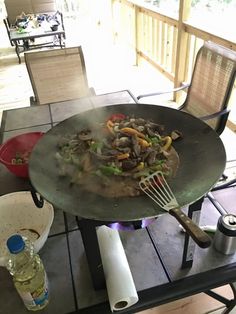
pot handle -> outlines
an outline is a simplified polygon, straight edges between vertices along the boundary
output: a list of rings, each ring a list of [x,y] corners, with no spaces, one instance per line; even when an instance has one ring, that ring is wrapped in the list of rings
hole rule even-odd
[[[197,225],[183,212],[182,212],[180,208],[173,208],[169,210],[169,214],[170,214],[175,217],[178,221],[183,227],[186,231],[201,248],[206,248],[210,246],[211,244],[211,239],[208,234],[207,234]]]
[[[39,198],[36,191],[32,185],[31,186],[31,190],[30,190],[32,198],[36,207],[41,208],[43,207],[44,203],[44,198],[40,195],[39,194]]]

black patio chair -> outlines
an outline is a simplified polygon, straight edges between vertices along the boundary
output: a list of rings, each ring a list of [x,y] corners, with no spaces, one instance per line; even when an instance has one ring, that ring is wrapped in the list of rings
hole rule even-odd
[[[8,36],[11,46],[14,46],[14,44],[11,39],[10,36],[10,24],[8,19],[6,18],[7,19],[3,19],[4,24],[7,32]]]
[[[143,98],[159,95],[166,93],[176,92],[188,88],[186,98],[184,102],[178,109],[189,113],[203,120],[220,135],[224,130],[226,125],[230,110],[228,106],[231,93],[235,81],[236,71],[236,52],[210,42],[206,42],[200,49],[197,54],[190,84],[176,88],[171,91],[155,92],[148,94],[140,95],[137,97],[138,101]],[[194,246],[189,245],[190,238],[186,233],[185,240],[182,264],[182,268],[191,267],[193,260],[194,250]],[[204,196],[201,199],[192,204],[188,208],[188,215],[198,224],[200,220],[200,213]],[[226,182],[227,177],[225,177],[223,181],[218,187],[219,190],[233,185],[236,183],[236,179]],[[214,204],[218,211],[221,212],[221,208],[215,204]],[[206,195],[211,197],[211,192]]]
[[[185,111],[203,120],[213,128],[219,134],[221,134],[225,128],[230,110],[228,107],[230,95],[235,81],[236,69],[236,52],[210,42],[206,42],[200,49],[197,54],[194,68],[190,84],[174,89],[171,91],[164,91],[154,92],[149,94],[139,95],[136,99],[140,100],[141,98],[159,95],[166,93],[176,92],[188,88],[187,96],[183,104],[177,109]]]
[[[186,99],[182,105],[180,105],[178,109],[189,113],[203,120],[215,130],[219,135],[224,131],[230,111],[229,104],[229,99],[235,82],[236,72],[236,52],[221,46],[215,44],[211,42],[206,42],[198,51],[190,84],[179,87],[169,91],[160,91],[137,96],[138,101],[143,98],[169,93],[177,92],[188,88]],[[213,189],[218,190],[224,188],[236,183],[236,179],[225,182],[228,178],[223,174],[222,184],[217,184],[219,185]]]

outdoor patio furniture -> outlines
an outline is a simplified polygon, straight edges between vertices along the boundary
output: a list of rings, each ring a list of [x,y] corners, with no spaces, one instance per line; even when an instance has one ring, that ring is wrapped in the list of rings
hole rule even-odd
[[[235,81],[236,71],[236,52],[210,42],[206,42],[200,49],[197,55],[190,85],[185,85],[170,91],[161,91],[148,94],[140,95],[136,98],[139,100],[142,98],[159,95],[166,93],[176,92],[184,89],[188,87],[187,97],[183,104],[179,108],[207,122],[219,135],[223,132],[228,118],[229,112],[228,104],[231,92]]]
[[[220,135],[225,128],[230,110],[228,107],[230,95],[235,81],[236,71],[236,53],[228,49],[210,42],[206,42],[200,49],[197,54],[191,81],[190,85],[185,85],[174,89],[171,91],[161,91],[137,96],[138,100],[148,97],[159,95],[166,93],[177,92],[188,87],[188,90],[186,98],[184,102],[178,109],[189,113],[203,120],[208,124]],[[192,240],[187,235],[185,241],[182,268],[192,266],[195,247],[191,244]],[[188,216],[194,220],[196,224],[200,219],[201,208],[204,198],[203,196],[202,198],[192,204],[188,208]],[[235,179],[227,183],[227,177],[225,177],[225,181],[222,182],[222,188],[235,184]],[[208,193],[211,200],[214,201],[211,193]],[[221,207],[217,205],[217,209],[222,213]]]
[[[149,226],[140,230],[132,231],[120,231],[122,240],[139,296],[139,302],[131,308],[124,309],[121,313],[134,313],[198,293],[203,292],[216,299],[226,305],[228,313],[235,306],[236,300],[235,286],[236,276],[236,255],[226,256],[216,251],[213,247],[206,249],[197,249],[195,256],[193,267],[187,270],[181,269],[182,251],[185,234],[180,229],[177,223],[169,214],[162,215]],[[95,230],[96,222],[85,220],[79,220],[76,216],[55,208],[55,218],[46,244],[40,253],[48,274],[52,297],[47,309],[48,313],[98,313],[107,314],[111,313],[105,288],[96,292],[94,288],[94,275],[88,262],[93,263],[93,268],[100,276],[101,283],[105,286],[105,282]],[[60,103],[9,110],[3,111],[3,121],[0,131],[0,144],[14,135],[24,133],[30,130],[46,132],[62,121],[86,110],[110,105],[129,104],[138,108],[132,95],[127,90],[103,95]],[[9,275],[4,267],[0,267],[1,289],[0,297],[1,309],[3,313],[27,313],[12,283]],[[33,188],[28,180],[21,180],[10,173],[4,165],[0,164],[0,196],[17,191],[26,191]],[[201,223],[215,225],[220,215],[216,209],[206,200],[205,205],[207,209],[203,211]],[[233,294],[230,299],[224,297],[211,290],[209,290],[227,284],[231,286]],[[224,191],[219,191],[219,197],[224,198]],[[87,238],[87,247],[84,246],[84,238]],[[230,197],[233,204],[233,190]],[[98,254],[98,259],[94,258],[94,254]],[[86,237],[89,232],[92,236]],[[93,254],[89,256],[88,252]]]
[[[10,34],[10,27],[8,19],[3,19],[4,24],[7,32],[8,36],[11,46],[14,46],[14,42],[12,40]]]
[[[50,48],[59,47],[61,48],[65,46],[64,40],[66,36],[64,27],[63,18],[63,14],[58,11],[48,13],[22,13],[13,19],[8,17],[3,20],[9,39],[11,46],[15,46],[15,50],[20,64],[21,62],[20,53],[30,50],[42,48]]]
[[[93,88],[89,88],[83,52],[81,46],[68,48],[25,53],[25,61],[34,93],[34,97],[31,97],[31,105],[40,105],[76,99],[94,94]]]
[[[236,52],[210,42],[206,42],[200,49],[197,54],[194,68],[190,84],[175,89],[171,91],[157,92],[137,96],[138,101],[142,98],[159,95],[164,93],[175,92],[188,88],[187,96],[184,103],[178,109],[189,113],[203,120],[213,128],[219,135],[223,132],[225,128],[230,110],[228,106],[231,93],[235,82],[236,72]],[[235,183],[236,179],[226,182],[222,182],[222,188],[224,188]],[[220,186],[213,188],[218,191],[221,187]]]
[[[41,0],[6,0],[4,1],[7,13],[7,17],[9,22],[9,26],[15,24],[16,18],[19,15],[23,12],[26,14],[35,14],[42,13],[55,12],[57,11],[56,6],[56,1],[54,0],[41,1]]]

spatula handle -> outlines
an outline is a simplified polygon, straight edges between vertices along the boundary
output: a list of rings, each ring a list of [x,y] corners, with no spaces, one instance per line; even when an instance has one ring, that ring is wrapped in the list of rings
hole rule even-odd
[[[174,216],[186,231],[201,248],[206,248],[210,246],[211,244],[211,238],[198,226],[183,212],[182,212],[180,208],[173,208],[175,209],[170,209],[169,212],[172,216]]]

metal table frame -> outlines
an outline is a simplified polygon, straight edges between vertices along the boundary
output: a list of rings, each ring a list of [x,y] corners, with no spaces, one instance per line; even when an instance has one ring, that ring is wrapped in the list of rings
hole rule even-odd
[[[10,30],[10,40],[14,43],[15,49],[19,62],[19,65],[21,62],[20,53],[35,49],[44,48],[54,47],[58,47],[62,48],[66,46],[63,42],[63,38],[65,35],[65,31],[61,29],[57,31],[43,31],[38,32],[22,33],[23,34],[18,33],[14,30]],[[35,40],[36,38],[49,37],[49,36],[53,36],[53,41],[39,44],[30,44],[30,40]],[[19,42],[22,41],[22,44]]]
[[[236,284],[231,282],[236,280],[236,263],[218,268],[213,270],[184,278],[185,279],[174,280],[169,273],[168,268],[165,264],[161,256],[161,253],[156,245],[154,244],[157,254],[160,259],[168,279],[168,283],[147,289],[138,292],[139,302],[134,305],[130,308],[118,312],[121,313],[131,314],[135,313],[171,302],[200,293],[204,293],[224,304],[226,307],[222,314],[230,313],[232,309],[236,306]],[[67,221],[66,213],[64,213],[65,232],[67,239],[67,245],[70,264],[71,276],[74,295],[75,306],[76,310],[66,314],[107,314],[111,313],[109,303],[105,302],[81,309],[79,309],[79,305],[77,304],[75,286],[76,279],[73,275],[73,270],[71,264],[71,254],[69,241],[68,237],[69,233],[75,231],[69,229]],[[211,290],[215,288],[229,283],[233,293],[233,299],[228,299]],[[89,221],[77,220],[78,226],[83,238],[83,229],[86,230],[87,226],[91,231],[96,226],[95,222],[92,226]],[[88,242],[86,240],[87,245],[91,245],[95,251],[95,256],[97,249],[100,257],[100,255],[97,245],[96,247],[97,238],[91,237]],[[101,279],[103,276],[103,271],[101,266],[99,271]],[[152,236],[147,226],[147,230],[150,238],[152,241]],[[92,234],[86,231],[84,237]],[[94,260],[94,264],[99,263],[99,261]],[[54,237],[62,234],[58,234],[52,236]],[[100,285],[99,289],[103,287]]]
[[[139,302],[129,309],[121,311],[121,313],[133,313],[179,299],[201,292],[203,292],[225,304],[227,308],[224,313],[229,313],[232,308],[236,305],[236,295],[235,284],[231,283],[236,281],[236,263],[234,263],[205,272],[196,274],[179,280],[174,280],[171,276],[158,248],[154,242],[148,226],[147,231],[162,265],[169,282],[165,284],[144,290],[138,292],[139,298]],[[83,219],[77,219],[78,228],[81,232],[84,244],[88,262],[95,289],[103,288],[105,283],[103,271],[101,266],[98,271],[97,265],[101,264],[100,252],[98,248],[95,227],[104,223],[102,222],[96,222]],[[100,314],[110,313],[109,302],[99,304],[83,309],[79,309],[76,299],[76,294],[74,286],[74,282],[72,267],[70,262],[71,275],[75,302],[75,313],[102,313]],[[193,259],[194,246],[189,245],[189,238],[186,234],[183,258],[182,267],[191,267]],[[230,284],[234,295],[233,299],[229,300],[209,290],[223,285]],[[189,215],[197,222],[199,218],[203,198],[197,202],[189,207]],[[5,130],[5,124],[7,115],[7,111],[3,111],[3,122],[1,126],[1,133],[0,141],[2,141],[2,137]],[[66,213],[64,213],[65,233],[68,240],[68,234],[74,230],[69,230],[66,217]],[[22,186],[22,190],[29,190],[30,186],[29,182],[25,182]],[[69,242],[67,241],[69,259],[70,257],[70,251]],[[52,112],[50,108],[51,124],[53,126]],[[136,101],[132,94],[128,92],[133,101]],[[4,187],[0,194],[5,194]],[[109,94],[104,96],[108,100]],[[117,99],[118,93],[116,93],[116,102],[119,97]],[[53,236],[61,235],[62,233]],[[13,186],[13,191],[15,191]]]
[[[65,37],[65,32],[64,27],[63,16],[61,12],[58,11],[54,14],[58,14],[60,18],[61,25],[58,26],[58,30],[54,31],[50,30],[44,30],[43,28],[39,27],[36,29],[29,31],[31,32],[20,33],[14,28],[10,28],[10,24],[8,19],[4,19],[4,23],[7,30],[8,35],[11,45],[15,47],[15,51],[19,61],[19,65],[21,62],[20,53],[32,50],[41,48],[58,47],[62,48],[66,46],[63,40]],[[45,37],[53,37],[52,41],[48,42],[46,41],[42,43],[36,44],[34,42],[36,38],[43,38]]]

